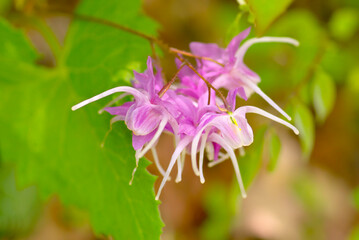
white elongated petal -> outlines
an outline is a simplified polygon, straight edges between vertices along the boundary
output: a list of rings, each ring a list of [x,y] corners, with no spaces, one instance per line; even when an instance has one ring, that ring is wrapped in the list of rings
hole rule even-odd
[[[199,176],[200,174],[199,169],[197,165],[197,161],[196,157],[199,141],[201,136],[204,129],[203,127],[195,136],[193,139],[191,149],[191,158],[192,168],[195,174],[195,175]]]
[[[136,156],[135,154],[136,161],[136,165],[132,172],[132,174],[131,178],[129,182],[129,185],[132,185],[134,178],[136,172],[139,164],[139,159],[140,158],[136,157],[137,153],[141,150],[140,149],[136,151]]]
[[[177,146],[171,158],[169,165],[167,169],[164,177],[161,183],[156,196],[156,200],[158,200],[165,183],[166,183],[167,180],[173,167],[176,162],[178,157],[184,149],[191,141],[191,136],[187,136],[181,140]]]
[[[220,158],[209,163],[208,162],[208,167],[212,167],[216,165],[218,165],[218,164],[223,162],[229,158],[229,155],[227,154],[223,154]]]
[[[176,161],[180,161],[180,169],[178,169],[177,177],[176,179],[176,183],[180,182],[182,179],[182,174],[184,167],[186,152],[186,150],[184,149],[181,154],[180,157],[181,158]]]
[[[248,79],[244,76],[242,76],[241,80],[250,88],[259,95],[274,108],[286,118],[290,121],[291,119],[291,117],[282,109],[270,98],[254,83],[250,80]]]
[[[168,121],[168,119],[167,118],[163,118],[160,123],[159,122],[158,128],[155,134],[151,140],[140,152],[136,152],[136,158],[140,158],[144,156],[148,150],[150,150],[157,141],[158,140],[166,125]]]
[[[175,182],[177,183],[181,181],[183,179],[181,178],[182,168],[181,155],[179,155],[177,159],[177,176]],[[177,146],[178,142],[179,141],[177,137],[175,139],[175,146]]]
[[[128,93],[123,93],[125,94],[122,94],[117,97],[108,103],[102,108],[97,112],[100,114],[102,114],[105,110],[105,108],[109,107],[116,103],[116,102],[129,95]]]
[[[137,97],[143,96],[143,94],[139,91],[134,88],[130,87],[122,86],[124,87],[117,87],[106,91],[93,97],[83,101],[73,106],[71,109],[74,111],[88,104],[103,98],[118,92],[125,92]]]
[[[296,40],[291,38],[285,37],[264,37],[260,38],[254,38],[250,39],[240,46],[235,55],[236,59],[236,66],[237,64],[237,67],[239,62],[243,62],[243,58],[245,54],[249,47],[256,43],[271,42],[279,42],[291,44],[295,46],[299,46],[299,42]]]
[[[157,152],[155,147],[152,147],[151,150],[154,160],[156,166],[162,176],[166,175],[165,174],[165,172],[160,163]],[[168,180],[170,180],[169,178]]]
[[[202,137],[200,148],[199,168],[200,176],[200,180],[202,184],[205,182],[203,171],[204,152],[204,150],[206,145],[208,133],[207,131]]]
[[[297,136],[299,133],[299,132],[297,128],[291,124],[269,113],[259,108],[252,106],[244,106],[239,108],[238,108],[235,113],[244,110],[244,112],[249,113],[255,113],[261,115],[270,119],[283,125],[284,125],[293,130],[293,131]]]
[[[243,183],[239,168],[236,157],[233,150],[224,140],[224,139],[217,134],[211,134],[210,139],[208,139],[217,143],[223,147],[228,154],[232,162],[237,179],[241,192],[243,198],[245,198],[247,197]]]

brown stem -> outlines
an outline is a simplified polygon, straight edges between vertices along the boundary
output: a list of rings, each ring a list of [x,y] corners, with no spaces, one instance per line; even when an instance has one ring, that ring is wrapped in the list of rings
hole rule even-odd
[[[213,89],[218,96],[220,97],[224,104],[226,109],[225,111],[228,112],[229,106],[225,98],[221,92],[207,81],[187,60],[183,58],[179,55],[177,57],[180,61],[184,63],[197,75],[204,81],[209,89]],[[223,110],[224,109],[219,107],[219,110]],[[210,91],[208,93],[210,96]]]
[[[182,63],[180,67],[179,67],[177,71],[171,80],[159,91],[158,96],[161,98],[174,82],[176,79],[180,71],[186,64],[184,63]]]
[[[169,52],[169,46],[160,40],[154,37],[122,25],[104,19],[91,16],[84,15],[77,13],[72,12],[67,10],[60,9],[50,10],[52,9],[46,11],[48,12],[58,14],[63,14],[68,15],[76,19],[81,20],[87,21],[104,25],[112,27],[132,34],[145,39],[149,41],[151,43],[155,43],[159,45],[160,47],[165,49]]]
[[[191,57],[198,58],[214,62],[222,66],[225,66],[213,59],[205,57],[198,56],[184,51],[169,47],[169,46],[160,40],[154,37],[119,24],[103,19],[95,17],[89,16],[84,15],[64,10],[51,10],[49,12],[69,15],[80,20],[83,20],[100,24],[112,27],[135,35],[145,39],[149,41],[151,45],[152,50],[154,51],[153,43],[156,43],[157,45],[170,53],[175,54],[180,61],[186,65],[200,77],[206,84],[209,89],[213,89],[218,96],[220,97],[224,104],[226,109],[221,108],[216,104],[220,111],[228,112],[229,106],[225,98],[221,92],[210,84],[188,61],[180,56],[180,54],[185,55]],[[160,90],[159,94],[160,98],[168,89],[175,80],[177,76],[180,69],[178,71],[168,84],[166,84],[163,89]],[[209,97],[210,102],[210,91],[208,91]],[[183,67],[181,64],[181,68]]]
[[[189,57],[196,58],[203,60],[205,60],[213,62],[223,67],[224,67],[224,64],[221,63],[211,58],[207,57],[200,56],[192,54],[192,53],[181,50],[171,47],[170,46],[169,51],[172,53],[181,54]]]

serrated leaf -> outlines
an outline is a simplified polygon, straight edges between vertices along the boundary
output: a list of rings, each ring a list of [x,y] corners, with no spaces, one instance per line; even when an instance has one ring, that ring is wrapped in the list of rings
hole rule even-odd
[[[131,135],[124,124],[116,124],[106,141],[104,148],[100,146],[109,127],[110,116],[97,114],[97,110],[108,100],[100,101],[75,112],[71,112],[71,106],[104,90],[116,86],[126,84],[118,72],[129,71],[127,67],[145,63],[150,47],[146,41],[136,36],[96,23],[75,20],[71,25],[63,54],[58,67],[53,70],[41,68],[28,61],[21,61],[24,49],[30,48],[24,36],[21,43],[14,44],[18,57],[11,62],[4,55],[0,55],[0,72],[8,72],[12,74],[1,74],[0,85],[1,92],[0,119],[0,143],[2,156],[5,160],[17,162],[18,179],[22,185],[37,184],[42,195],[47,196],[56,192],[65,204],[74,205],[88,212],[93,227],[96,233],[111,236],[115,239],[159,239],[163,224],[158,213],[158,203],[154,198],[153,184],[156,178],[145,171],[149,161],[141,160],[133,185],[129,186],[132,171],[135,166],[134,152],[131,143]],[[154,32],[154,24],[140,13],[140,1],[111,1],[101,2],[90,0],[81,2],[80,13],[101,17],[149,33]],[[8,31],[17,36],[17,31],[7,26],[0,25]]]
[[[279,137],[275,131],[272,131],[272,132],[269,139],[269,158],[268,169],[269,171],[273,171],[276,167],[278,162],[281,149],[281,141]]]
[[[302,150],[305,156],[305,157],[309,157],[312,151],[314,142],[314,135],[315,133],[313,116],[309,109],[304,105],[300,103],[297,103],[294,108],[294,123],[297,128],[298,128],[299,132],[299,137],[301,144]]]
[[[334,105],[336,92],[335,84],[333,80],[330,75],[329,75],[320,68],[318,68],[315,73],[313,79],[313,85],[312,89],[313,95],[313,105],[316,113],[316,117],[319,122],[323,122],[331,111]]]
[[[248,187],[252,182],[257,174],[260,168],[262,161],[262,155],[264,143],[264,137],[267,127],[263,127],[254,132],[254,140],[252,144],[247,148],[245,148],[246,153],[243,157],[239,157],[238,160],[240,170],[245,188],[249,188]]]
[[[264,0],[245,0],[248,4],[251,11],[255,18],[255,22],[256,30],[257,35],[262,35],[275,19],[277,19],[288,7],[291,4],[292,0],[277,0],[273,2],[274,1]]]

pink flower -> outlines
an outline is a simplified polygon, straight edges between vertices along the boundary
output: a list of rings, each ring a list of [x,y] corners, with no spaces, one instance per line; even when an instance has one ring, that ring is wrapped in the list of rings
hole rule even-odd
[[[190,43],[190,49],[195,55],[212,58],[223,65],[223,66],[207,60],[198,60],[199,72],[206,78],[211,79],[212,85],[217,88],[225,88],[228,90],[240,87],[243,87],[248,98],[254,91],[258,94],[279,112],[289,120],[291,120],[290,116],[287,114],[272,100],[257,86],[260,81],[260,77],[254,72],[247,67],[243,61],[244,55],[249,47],[256,43],[265,42],[282,42],[291,44],[297,46],[299,45],[298,41],[290,38],[282,37],[270,37],[254,38],[247,41],[239,47],[241,41],[247,37],[250,31],[250,27],[232,39],[227,48],[223,49],[216,44],[209,44],[194,42]]]
[[[154,76],[151,58],[149,56],[147,63],[148,68],[143,74],[135,72],[135,80],[134,84],[138,88],[129,87],[125,86],[113,88],[84,101],[72,107],[72,110],[76,110],[90,103],[119,92],[124,93],[114,100],[118,100],[126,95],[131,95],[135,98],[133,101],[125,103],[122,106],[110,107],[108,103],[104,110],[115,116],[111,121],[112,124],[117,121],[124,120],[129,130],[133,131],[133,139],[132,144],[136,152],[136,167],[133,173],[136,171],[140,157],[143,157],[151,148],[155,155],[156,155],[154,147],[163,131],[166,129],[176,134],[178,127],[175,117],[179,114],[172,102],[167,96],[162,99],[155,92],[162,88],[163,84],[159,74],[155,75]],[[163,173],[163,168],[159,165],[159,161],[155,159],[159,170]],[[115,101],[111,101],[110,105],[114,103]]]
[[[300,132],[291,124],[261,109],[251,106],[241,106],[233,112],[226,113],[208,112],[203,115],[196,129],[195,135],[187,135],[183,137],[177,146],[172,156],[167,170],[157,193],[156,199],[158,199],[173,167],[182,151],[185,151],[186,146],[191,145],[191,157],[192,167],[196,175],[199,175],[202,183],[204,183],[203,166],[204,151],[206,146],[216,144],[222,148],[227,152],[228,157],[223,159],[224,160],[229,157],[231,159],[240,189],[243,196],[245,199],[246,195],[234,150],[245,146],[249,146],[253,141],[253,132],[245,117],[246,113],[255,113],[261,115],[286,126],[292,129],[296,135]],[[231,104],[232,112],[235,108],[235,98],[239,89],[228,92],[227,101]],[[199,169],[197,166],[196,154],[199,149]]]

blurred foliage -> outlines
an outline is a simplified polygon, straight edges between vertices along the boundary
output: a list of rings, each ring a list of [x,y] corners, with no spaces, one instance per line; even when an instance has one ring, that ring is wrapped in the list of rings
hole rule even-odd
[[[246,1],[252,14],[254,15],[254,19],[255,27],[257,35],[263,35],[266,29],[270,26],[272,22],[282,14],[290,4],[293,0],[276,0],[274,5],[272,1],[263,0],[248,0]]]
[[[281,146],[281,141],[279,137],[275,131],[271,131],[269,138],[269,160],[268,167],[267,167],[269,171],[274,171],[276,167],[278,162],[281,149],[282,145]]]
[[[316,70],[314,76],[312,89],[313,93],[313,103],[316,114],[317,119],[321,124],[332,110],[334,105],[335,99],[335,93],[336,89],[335,84],[332,79],[330,75],[329,75],[320,68]]]
[[[343,8],[335,11],[329,22],[329,29],[332,36],[337,39],[342,41],[346,41],[351,39],[354,35],[358,28],[359,24],[359,11],[356,9],[347,8]]]
[[[313,116],[311,112],[304,104],[297,102],[295,103],[294,104],[294,108],[293,112],[294,122],[298,129],[300,133],[299,137],[301,144],[303,152],[306,158],[309,158],[313,148],[314,142],[315,128]]]
[[[15,177],[14,168],[10,165],[6,165],[2,164],[0,167],[0,237],[1,239],[22,237],[29,233],[34,227],[40,211],[40,200],[35,186],[32,186],[19,191],[15,183]]]
[[[258,129],[257,129],[255,133],[254,134],[254,142],[247,148],[245,149],[246,153],[244,156],[240,156],[238,157],[239,161],[238,160],[240,170],[242,175],[243,185],[244,183],[245,188],[248,188],[254,179],[258,172],[262,164],[262,155],[264,143],[264,136],[268,127],[264,126]]]
[[[208,215],[207,218],[203,223],[201,227],[201,239],[208,240],[220,240],[229,239],[232,224],[236,211],[238,198],[239,198],[238,186],[235,180],[231,185],[231,187],[226,187],[225,183],[217,182],[211,185],[207,189],[207,191],[203,197],[203,204],[206,211]]]

